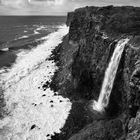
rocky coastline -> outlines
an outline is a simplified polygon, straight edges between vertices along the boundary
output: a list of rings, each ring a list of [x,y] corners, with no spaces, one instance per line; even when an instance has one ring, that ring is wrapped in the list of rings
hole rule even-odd
[[[140,52],[139,43],[140,35],[140,8],[136,7],[115,7],[111,6],[103,7],[95,7],[86,7],[74,10],[74,12],[68,13],[67,24],[70,28],[69,33],[63,38],[63,42],[53,51],[53,54],[50,59],[52,59],[57,63],[58,68],[49,86],[63,96],[69,98],[73,105],[65,125],[62,129],[60,134],[53,135],[51,140],[139,140],[140,136],[140,109],[139,111],[140,105]],[[123,38],[130,38],[129,43],[125,47],[117,73],[111,95],[109,104],[105,114],[100,114],[92,110],[92,99],[97,100],[100,93],[101,88],[105,72],[118,40]],[[47,88],[48,83],[43,86]]]

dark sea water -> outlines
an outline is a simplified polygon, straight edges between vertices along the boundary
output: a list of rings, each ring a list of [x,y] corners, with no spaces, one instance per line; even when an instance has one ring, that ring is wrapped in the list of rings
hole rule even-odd
[[[30,49],[33,47],[34,47],[42,41],[43,41],[43,37],[48,35],[48,34],[57,30],[59,25],[61,25],[65,23],[66,17],[60,17],[42,16],[0,16],[0,68],[4,66],[8,66],[9,67],[14,62],[16,58],[15,51],[19,50],[20,49]],[[10,51],[7,51],[7,47],[8,49]]]
[[[52,51],[61,43],[64,36],[68,33],[69,29],[65,24],[65,17],[0,17],[0,140],[50,140],[52,136],[60,133],[65,124],[70,112],[72,104],[68,98],[64,98],[56,92],[52,91],[49,86],[45,90],[42,86],[46,83],[51,83],[54,74],[58,68],[53,60],[48,58],[52,55]]]

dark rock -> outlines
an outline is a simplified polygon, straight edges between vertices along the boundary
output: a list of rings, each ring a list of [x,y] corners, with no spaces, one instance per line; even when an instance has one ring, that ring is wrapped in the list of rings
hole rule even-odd
[[[37,125],[32,125],[31,128],[31,130],[35,128],[36,126]]]
[[[62,133],[54,135],[51,140],[59,140],[63,139],[68,140],[124,140],[137,140],[140,138],[139,115],[138,111],[140,106],[140,50],[139,46],[140,44],[139,40],[140,36],[140,8],[128,6],[126,7],[115,7],[111,6],[103,7],[92,7],[79,8],[73,12],[68,14],[67,25],[70,26],[69,34],[63,39],[63,43],[58,46],[53,52],[53,58],[59,68],[54,77],[50,85],[50,87],[62,95],[69,98],[73,104],[72,109],[64,127],[62,129]],[[105,114],[100,114],[92,110],[92,100],[97,100],[101,89],[106,69],[107,68],[117,43],[121,38],[130,38],[129,43],[125,47],[115,79],[108,106],[105,110]]]
[[[70,26],[71,22],[73,19],[73,14],[74,16],[73,12],[69,12],[67,16],[67,18],[66,25],[69,26]]]
[[[49,89],[50,83],[49,81],[46,81],[45,84],[44,83],[42,87],[45,91],[48,87]]]
[[[118,139],[123,133],[122,124],[123,126],[122,122],[118,119],[114,119],[116,120],[106,121],[95,121],[91,124],[86,127],[77,134],[70,138],[70,140],[111,140]]]
[[[41,96],[44,97],[47,95],[45,94],[43,95]]]
[[[50,135],[51,134],[47,134],[46,137],[49,137]]]

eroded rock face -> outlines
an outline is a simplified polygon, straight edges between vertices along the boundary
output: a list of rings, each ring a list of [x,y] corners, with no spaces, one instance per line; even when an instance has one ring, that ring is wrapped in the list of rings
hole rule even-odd
[[[57,87],[59,91],[67,96],[74,102],[90,102],[90,100],[97,100],[100,92],[105,72],[117,43],[117,41],[123,38],[130,38],[129,43],[125,47],[119,66],[112,91],[108,108],[106,108],[106,114],[100,118],[96,113],[90,113],[84,116],[83,114],[84,124],[80,125],[73,124],[73,129],[69,124],[68,128],[71,133],[65,130],[67,127],[66,125],[64,129],[64,132],[68,133],[67,137],[62,138],[73,140],[129,140],[139,140],[136,138],[140,137],[139,133],[140,129],[138,125],[140,123],[132,123],[133,121],[135,122],[139,120],[140,116],[138,112],[140,104],[140,41],[139,43],[140,35],[140,8],[130,7],[117,7],[109,6],[107,7],[87,7],[75,10],[75,12],[69,14],[67,23],[70,27],[69,33],[65,39],[63,43],[57,52],[58,52],[64,55],[59,56],[60,67],[61,69],[55,79],[59,84],[60,86]],[[70,116],[71,123],[75,117]],[[80,121],[80,118],[77,120]]]

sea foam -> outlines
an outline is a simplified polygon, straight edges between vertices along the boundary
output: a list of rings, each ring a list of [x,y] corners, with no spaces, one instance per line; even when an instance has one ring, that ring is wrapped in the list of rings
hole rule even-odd
[[[42,85],[47,81],[51,82],[52,77],[57,68],[53,60],[46,60],[53,53],[51,52],[62,40],[63,36],[68,33],[68,27],[62,25],[57,32],[52,33],[46,37],[46,41],[42,44],[35,48],[30,51],[26,51],[19,53],[17,59],[15,63],[9,70],[5,72],[0,74],[1,84],[1,89],[2,88],[6,103],[6,108],[8,115],[2,120],[0,120],[0,139],[5,140],[45,140],[49,139],[51,135],[54,135],[54,133],[60,133],[60,129],[63,127],[68,116],[71,108],[71,103],[68,98],[64,98],[56,93],[55,93],[48,88],[44,91]]]

